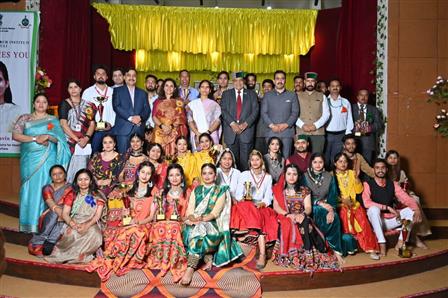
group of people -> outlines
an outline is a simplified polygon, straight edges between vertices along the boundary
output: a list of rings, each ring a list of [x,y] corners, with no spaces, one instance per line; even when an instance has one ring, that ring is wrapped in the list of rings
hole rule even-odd
[[[88,263],[87,270],[96,271],[104,281],[113,274],[121,276],[132,269],[150,268],[172,273],[174,280],[188,286],[196,269],[225,265],[239,260],[252,246],[258,249],[257,269],[265,268],[268,247],[273,247],[272,260],[276,264],[310,272],[320,269],[339,269],[345,256],[361,249],[376,260],[386,255],[385,231],[405,226],[414,233],[400,233],[397,249],[410,239],[419,247],[426,246],[420,237],[431,233],[417,196],[410,190],[407,178],[400,166],[398,151],[389,151],[385,159],[375,158],[376,134],[382,126],[378,110],[368,103],[368,90],[359,90],[355,105],[340,96],[341,84],[338,80],[329,81],[329,96],[321,83],[316,91],[317,73],[310,73],[294,78],[295,92],[285,90],[286,73],[277,70],[273,80],[264,80],[260,91],[255,93],[256,75],[233,72],[233,88],[228,88],[229,73],[219,72],[217,89],[209,80],[200,81],[197,90],[190,86],[190,75],[185,69],[179,73],[180,87],[170,77],[159,83],[154,74],[146,77],[146,92],[135,86],[137,73],[134,69],[113,71],[114,88],[106,86],[107,70],[98,66],[94,72],[95,84],[82,92],[79,81],[69,80],[67,87],[69,97],[59,104],[59,119],[47,113],[48,99],[43,93],[34,96],[34,113],[20,116],[14,125],[13,138],[21,144],[20,231],[35,233],[29,244],[29,252],[53,263]]]

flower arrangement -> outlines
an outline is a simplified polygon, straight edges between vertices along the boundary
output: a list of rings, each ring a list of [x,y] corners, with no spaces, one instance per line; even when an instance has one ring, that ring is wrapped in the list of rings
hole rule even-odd
[[[427,90],[427,94],[429,97],[428,102],[433,102],[439,105],[444,105],[448,104],[448,80],[444,79],[442,76],[438,76],[435,84],[431,88]],[[441,109],[439,113],[435,116],[436,122],[433,126],[443,137],[448,137],[448,113],[446,109]]]
[[[52,81],[44,69],[40,67],[38,67],[36,71],[35,80],[35,94],[39,93],[43,93],[45,90],[46,89],[51,87],[52,83]]]

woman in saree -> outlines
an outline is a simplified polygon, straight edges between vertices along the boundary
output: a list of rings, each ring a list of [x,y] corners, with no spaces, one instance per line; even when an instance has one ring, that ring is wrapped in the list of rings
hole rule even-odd
[[[195,188],[190,196],[186,213],[185,227],[183,233],[183,239],[187,254],[188,267],[181,281],[181,285],[189,285],[192,279],[194,272],[202,260],[206,263],[206,269],[211,267],[212,264],[218,267],[223,266],[240,257],[243,253],[238,243],[232,240],[229,227],[231,202],[227,186],[220,186],[215,183],[217,170],[213,164],[207,163],[202,166],[201,172],[202,184]]]
[[[200,96],[197,100],[193,100],[188,103],[187,108],[188,125],[190,129],[190,141],[193,151],[198,151],[199,143],[199,136],[204,132],[209,133],[215,144],[219,144],[221,133],[220,123],[221,110],[220,106],[213,98],[213,86],[211,82],[207,80],[202,80],[199,85],[199,92]]]
[[[184,136],[179,136],[176,141],[176,154],[172,162],[179,164],[183,168],[183,172],[185,176],[186,187],[190,187],[192,185],[195,178],[198,179],[196,172],[196,160],[194,154],[188,150],[188,139]]]
[[[151,180],[155,171],[154,167],[148,160],[140,164],[137,170],[137,178],[127,195],[121,224],[114,235],[113,239],[105,239],[105,246],[104,257],[98,258],[90,264],[87,270],[91,272],[95,270],[103,281],[108,280],[112,273],[118,276],[124,275],[133,269],[141,269],[146,267],[146,260],[150,246],[148,246],[151,228],[152,223],[156,209],[153,198],[154,189]]]
[[[167,173],[168,163],[165,159],[164,153],[163,149],[161,145],[156,143],[153,143],[148,145],[147,152],[149,159],[150,162],[154,165],[155,169],[155,175],[153,180],[155,184],[155,185],[158,189],[162,189],[163,188],[163,184],[166,178]]]
[[[97,191],[94,179],[92,173],[86,169],[82,169],[76,173],[74,181],[74,187],[75,195],[73,200],[65,200],[62,212],[62,217],[65,223],[63,230],[63,234],[56,244],[51,255],[44,258],[50,263],[89,263],[94,257],[95,252],[101,247],[103,240],[101,230],[102,227],[101,218],[104,212],[105,200],[101,192]]]
[[[119,181],[124,183],[128,185],[132,185],[135,180],[136,176],[137,170],[140,164],[145,161],[149,161],[148,157],[147,157],[143,151],[144,140],[143,136],[140,135],[136,133],[130,136],[130,147],[127,152],[123,160],[123,166],[121,172],[119,176]]]
[[[326,243],[322,234],[314,224],[310,216],[312,211],[312,207],[310,191],[307,187],[301,186],[299,178],[300,172],[299,168],[295,164],[290,164],[285,167],[285,173],[277,184],[273,187],[274,197],[274,207],[280,225],[279,234],[279,238],[275,245],[272,257],[274,263],[281,266],[290,267],[307,272],[313,272],[320,269],[339,269],[339,264],[337,256],[328,251]]]
[[[356,241],[351,234],[342,234],[341,224],[337,210],[338,198],[336,178],[324,169],[324,162],[325,158],[322,153],[313,153],[310,159],[310,165],[307,171],[302,177],[302,184],[310,189],[311,193],[312,211],[312,218],[319,229],[323,234],[331,249],[339,256],[345,256],[348,254],[354,254],[357,250],[357,245]]]
[[[55,165],[50,168],[49,174],[51,178],[52,182],[44,186],[42,190],[42,195],[48,208],[41,216],[39,220],[39,233],[34,234],[28,245],[28,250],[30,254],[38,256],[46,255],[50,255],[54,246],[59,238],[63,225],[62,216],[62,212],[64,201],[66,200],[73,201],[74,191],[71,185],[66,182],[66,170],[60,165]]]
[[[153,143],[157,143],[161,145],[166,155],[170,157],[175,154],[175,141],[180,136],[187,136],[188,132],[185,109],[183,100],[178,96],[178,89],[174,80],[169,78],[163,82],[159,96],[159,97],[154,103],[154,108],[152,114],[155,125],[153,136]]]
[[[43,186],[50,183],[49,169],[55,164],[59,164],[67,168],[71,155],[64,133],[57,118],[47,114],[48,104],[48,98],[43,94],[36,94],[33,100],[34,113],[21,115],[17,120],[14,126],[12,137],[14,140],[21,143],[20,148],[21,153],[20,164],[21,181],[20,194],[20,204],[19,231],[27,233],[34,233],[38,232],[38,220],[45,208],[45,202],[41,192],[35,190],[41,190]]]
[[[376,260],[380,260],[378,242],[367,217],[366,212],[359,202],[356,199],[356,195],[361,194],[363,190],[363,186],[359,178],[354,171],[348,169],[349,157],[344,153],[338,153],[334,159],[334,171],[337,182],[339,193],[338,203],[339,215],[342,225],[342,229],[343,233],[350,234],[355,238],[360,248],[365,252],[369,254],[371,259]]]
[[[401,169],[400,162],[400,156],[398,152],[394,150],[390,150],[386,153],[385,158],[389,168],[388,173],[389,177],[394,181],[398,182],[401,188],[411,196],[417,203],[420,209],[420,212],[422,216],[422,219],[420,223],[414,224],[412,228],[411,239],[415,244],[418,248],[429,249],[421,238],[432,234],[431,229],[429,222],[422,209],[421,205],[421,201],[420,197],[415,194],[410,188],[410,183],[405,171]]]
[[[190,192],[186,187],[186,183],[182,167],[175,163],[170,165],[167,170],[167,175],[162,192],[158,196],[160,207],[157,212],[157,216],[162,214],[165,216],[154,223],[152,228],[150,237],[151,243],[149,244],[150,250],[148,258],[147,268],[161,270],[163,277],[167,272],[171,272],[174,282],[178,282],[182,277],[187,267],[187,261],[186,254],[182,239],[182,223],[184,219],[187,207],[188,199]]]
[[[114,187],[118,180],[118,175],[120,172],[122,165],[122,158],[120,154],[116,150],[116,142],[114,136],[107,134],[102,138],[102,151],[94,154],[91,158],[88,164],[88,168],[92,173],[94,177],[96,185],[98,185],[98,189],[107,197]]]

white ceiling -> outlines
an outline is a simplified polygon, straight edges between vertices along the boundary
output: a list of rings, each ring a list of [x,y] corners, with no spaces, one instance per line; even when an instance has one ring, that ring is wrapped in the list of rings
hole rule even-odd
[[[326,9],[340,7],[342,0],[290,0],[292,1],[284,0],[211,0],[202,0],[203,7],[214,7],[216,6],[226,8],[266,8],[270,5],[273,9],[277,8],[286,9]],[[151,5],[178,6],[197,7],[201,7],[201,0],[94,0],[91,2],[99,2],[104,3],[106,2],[116,4],[128,4]]]

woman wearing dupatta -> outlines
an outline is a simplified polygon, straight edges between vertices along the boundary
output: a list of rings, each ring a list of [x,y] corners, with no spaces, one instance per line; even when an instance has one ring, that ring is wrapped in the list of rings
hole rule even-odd
[[[163,277],[167,272],[171,272],[174,282],[180,281],[187,267],[187,259],[182,237],[182,227],[181,223],[183,220],[186,212],[188,200],[191,191],[186,188],[185,178],[182,167],[178,164],[173,163],[167,168],[167,177],[164,183],[164,187],[158,202],[162,208],[158,210],[157,215],[164,214],[164,218],[160,218],[157,222],[153,223],[150,236],[151,242],[148,246],[150,248],[147,264],[147,268],[160,270]]]
[[[50,255],[54,246],[59,238],[63,225],[63,221],[61,220],[63,205],[65,200],[73,201],[74,191],[71,184],[66,183],[66,170],[60,165],[54,165],[49,172],[52,182],[43,187],[42,191],[42,195],[48,208],[41,216],[39,220],[39,233],[33,235],[33,238],[29,241],[28,248],[29,253],[37,256]]]
[[[155,175],[153,180],[155,184],[155,185],[158,189],[162,189],[163,187],[164,182],[166,178],[168,163],[169,162],[165,161],[164,153],[163,149],[161,145],[156,143],[153,143],[148,145],[147,152],[149,159],[150,162],[154,165],[155,169]]]
[[[220,144],[215,146],[212,137],[207,133],[202,133],[198,138],[200,151],[194,152],[193,155],[195,159],[195,171],[194,178],[201,178],[201,169],[204,164],[209,163],[215,164],[215,159],[216,155],[215,148],[217,148],[217,151],[221,151],[222,147]]]
[[[337,207],[338,199],[336,178],[324,170],[324,162],[325,156],[321,153],[315,153],[311,156],[309,169],[302,176],[303,184],[311,190],[312,208],[312,216],[315,223],[320,230],[324,235],[331,249],[340,255],[344,256],[355,253],[357,249],[357,245],[356,241],[351,234],[342,234],[341,223],[337,211]]]
[[[184,136],[180,136],[176,141],[176,154],[174,160],[173,158],[173,163],[177,163],[183,168],[183,172],[185,177],[186,186],[189,187],[192,185],[195,178],[199,180],[196,169],[196,159],[193,153],[188,150],[188,139]]]
[[[309,216],[312,212],[312,208],[310,190],[306,187],[300,185],[299,180],[300,170],[295,164],[290,164],[285,167],[285,174],[281,177],[279,182],[273,187],[274,195],[274,207],[280,225],[279,234],[279,238],[274,248],[272,259],[275,264],[308,272],[313,272],[320,269],[339,269],[338,256],[327,251],[327,246],[323,235],[314,224]]]
[[[178,95],[178,89],[174,80],[169,78],[162,83],[160,96],[155,102],[152,114],[155,125],[153,136],[153,143],[157,143],[161,145],[166,155],[172,157],[175,153],[175,141],[180,136],[187,136],[188,132],[186,116],[183,100]]]
[[[102,227],[101,218],[104,212],[105,200],[101,192],[97,192],[95,183],[92,173],[86,169],[82,169],[76,173],[74,181],[75,185],[74,187],[76,195],[73,201],[65,200],[62,212],[62,217],[65,223],[63,229],[64,231],[62,236],[56,244],[51,255],[44,258],[50,263],[89,263],[94,257],[95,252],[101,247],[103,240],[101,230]]]
[[[197,151],[197,147],[199,147],[199,136],[203,133],[207,132],[213,140],[214,144],[219,144],[221,133],[220,123],[221,110],[220,106],[217,102],[213,100],[212,89],[213,91],[213,86],[211,82],[207,80],[200,81],[199,88],[200,98],[189,102],[187,106],[187,111],[188,125],[190,129],[190,141],[193,151]]]
[[[143,153],[144,137],[136,133],[130,136],[130,147],[124,158],[123,162],[123,166],[121,172],[119,176],[119,181],[124,183],[128,185],[132,185],[136,178],[137,169],[141,163],[145,161],[149,161],[148,157]]]
[[[231,201],[227,186],[219,186],[215,184],[216,174],[216,167],[212,164],[208,163],[202,166],[201,173],[203,184],[196,187],[190,196],[186,213],[185,227],[183,233],[183,240],[187,251],[188,267],[181,281],[181,285],[189,285],[192,279],[194,272],[198,267],[199,262],[204,260],[209,268],[212,264],[219,267],[225,265],[236,259],[243,254],[239,245],[231,238],[229,226]],[[203,258],[212,254],[212,258]]]
[[[349,170],[348,167],[349,157],[344,153],[338,153],[334,159],[335,176],[336,176],[339,192],[339,215],[341,220],[343,233],[352,234],[355,238],[360,248],[365,252],[370,254],[370,258],[374,260],[379,260],[380,258],[378,254],[379,250],[378,242],[367,217],[366,212],[359,202],[356,199],[356,195],[362,193],[363,189],[363,185],[353,170]]]
[[[151,228],[151,224],[156,210],[153,198],[154,189],[151,180],[155,171],[154,167],[148,160],[140,164],[137,170],[137,178],[134,183],[132,189],[128,192],[124,210],[122,220],[112,238],[105,242],[105,250],[102,257],[98,258],[91,263],[87,269],[87,271],[91,272],[96,270],[102,281],[107,281],[112,273],[118,276],[124,275],[133,269],[141,269],[146,267],[146,260],[150,246],[148,246]]]
[[[34,98],[33,102],[34,110],[33,114],[25,114],[20,116],[15,123],[12,135],[13,140],[21,143],[21,155],[20,162],[21,176],[19,229],[21,232],[32,233],[38,232],[38,220],[45,208],[45,202],[40,191],[44,185],[50,183],[49,169],[55,164],[59,164],[67,168],[71,155],[64,133],[57,118],[46,113],[48,106],[48,100],[45,94],[37,94]]]

